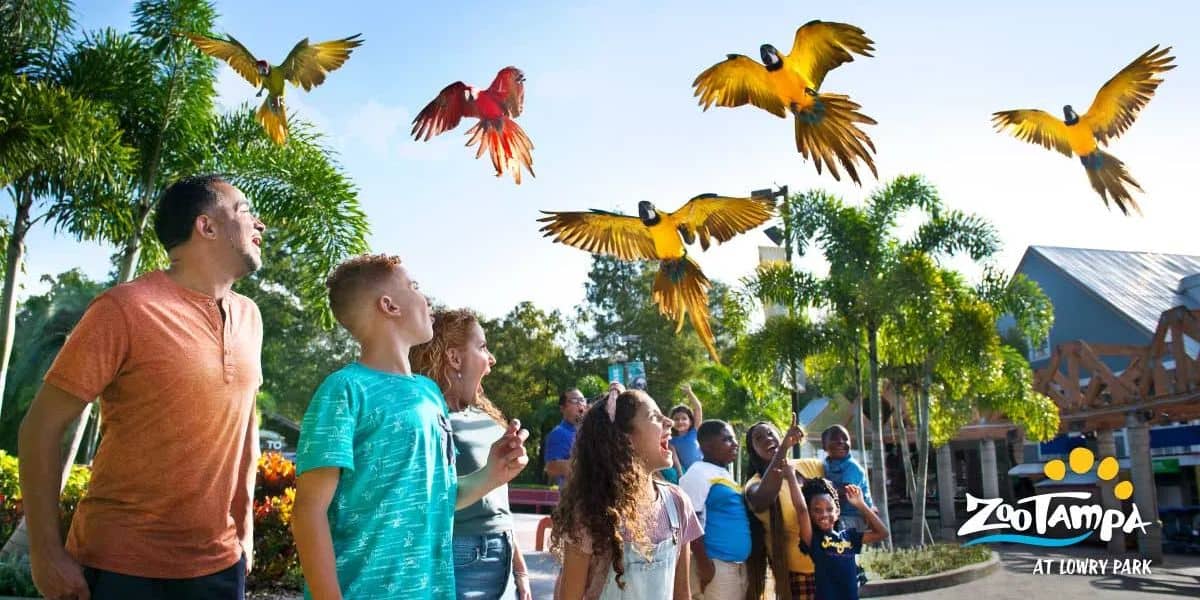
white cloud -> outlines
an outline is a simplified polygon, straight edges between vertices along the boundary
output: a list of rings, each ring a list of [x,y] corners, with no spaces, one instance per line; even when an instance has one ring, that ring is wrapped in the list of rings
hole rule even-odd
[[[351,113],[341,134],[345,138],[345,142],[364,145],[366,149],[378,154],[387,154],[395,143],[402,143],[407,132],[405,128],[411,119],[408,109],[402,106],[390,106],[371,99]]]

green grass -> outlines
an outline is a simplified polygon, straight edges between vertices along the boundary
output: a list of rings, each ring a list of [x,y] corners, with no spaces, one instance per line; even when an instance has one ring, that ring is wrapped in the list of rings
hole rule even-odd
[[[968,547],[946,544],[935,544],[918,549],[914,548],[903,548],[890,551],[869,549],[860,556],[860,565],[867,570],[870,580],[894,579],[928,575],[948,571],[971,564],[984,562],[990,558],[991,554],[989,549],[982,545]]]

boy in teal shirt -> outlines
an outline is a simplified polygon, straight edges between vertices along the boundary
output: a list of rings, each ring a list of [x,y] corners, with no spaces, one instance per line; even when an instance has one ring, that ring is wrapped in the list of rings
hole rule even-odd
[[[396,256],[370,255],[353,258],[336,268],[327,281],[333,314],[362,345],[361,358],[327,377],[316,392],[303,419],[297,457],[297,492],[293,515],[293,531],[305,576],[305,598],[404,598],[453,599],[455,595],[451,542],[455,507],[466,507],[514,477],[528,461],[522,443],[527,435],[515,421],[492,448],[485,468],[460,478],[456,472],[447,405],[435,382],[411,372],[408,349],[433,337],[429,305]]]

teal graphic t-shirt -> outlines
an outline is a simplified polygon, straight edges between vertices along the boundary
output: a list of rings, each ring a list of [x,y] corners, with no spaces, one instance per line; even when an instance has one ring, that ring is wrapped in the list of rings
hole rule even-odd
[[[298,474],[320,467],[340,467],[340,479],[328,512],[339,584],[344,598],[360,599],[389,598],[454,599],[452,536],[456,483],[455,459],[446,403],[435,382],[423,376],[386,373],[353,362],[326,378],[315,394],[303,419],[297,457]],[[306,585],[305,596],[311,598]]]

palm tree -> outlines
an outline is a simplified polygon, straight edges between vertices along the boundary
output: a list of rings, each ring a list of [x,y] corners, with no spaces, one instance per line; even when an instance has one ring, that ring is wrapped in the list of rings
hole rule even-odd
[[[134,6],[134,28],[129,35],[108,30],[84,35],[62,63],[64,85],[103,105],[116,116],[123,142],[133,149],[133,165],[123,201],[100,214],[85,210],[61,212],[55,217],[59,225],[118,243],[117,283],[129,281],[140,272],[165,265],[163,248],[147,232],[158,200],[166,186],[178,178],[207,170],[219,172],[244,191],[269,227],[264,248],[285,253],[301,267],[291,289],[302,304],[325,323],[333,322],[318,284],[331,267],[347,255],[366,251],[367,222],[357,202],[357,192],[317,133],[301,121],[291,126],[293,134],[286,147],[268,144],[246,107],[222,117],[214,110],[214,61],[175,36],[177,31],[209,32],[216,12],[206,0],[141,0]],[[87,421],[82,418],[72,438],[79,441]],[[6,554],[23,531],[21,526],[5,546]],[[68,466],[77,452],[77,441],[67,455]]]
[[[64,39],[72,28],[69,3],[61,1],[32,1],[0,4],[0,52],[4,70],[0,72],[0,188],[5,188],[14,202],[14,215],[7,232],[4,286],[0,301],[0,398],[3,398],[15,333],[16,294],[26,249],[25,241],[30,228],[42,220],[52,220],[79,207],[89,206],[91,215],[110,209],[121,190],[121,181],[129,163],[130,151],[122,144],[116,120],[100,105],[64,86],[57,67],[63,55]],[[78,237],[92,237],[68,227]]]
[[[784,262],[761,264],[754,275],[743,280],[746,293],[767,305],[773,304],[786,308],[786,314],[774,315],[767,318],[761,328],[742,337],[735,348],[731,362],[740,370],[752,373],[779,373],[778,380],[791,388],[791,412],[798,412],[801,392],[800,373],[807,357],[820,351],[828,342],[825,328],[810,319],[810,310],[822,303],[824,283]]]
[[[914,502],[912,540],[923,546],[925,499],[931,438],[939,445],[946,443],[962,425],[982,410],[1004,412],[1034,438],[1046,438],[1055,433],[1046,425],[1057,414],[1048,399],[1037,400],[1030,384],[1028,363],[1010,348],[1004,347],[996,326],[998,314],[1013,314],[1022,332],[1035,340],[1043,339],[1049,330],[1052,311],[1044,294],[1034,283],[1020,276],[1009,281],[990,272],[978,288],[969,287],[959,273],[941,268],[924,252],[911,252],[901,257],[890,279],[897,298],[895,310],[881,334],[885,341],[884,360],[896,375],[891,382],[894,389],[915,389],[911,404],[917,440],[917,473],[905,459]],[[898,419],[902,430],[902,449],[907,450],[907,434],[903,433],[903,419]],[[899,405],[907,404],[902,396]]]
[[[997,235],[991,227],[976,217],[944,208],[935,188],[919,176],[904,176],[893,180],[871,194],[864,206],[852,206],[823,191],[808,191],[788,200],[794,205],[786,214],[793,248],[802,256],[812,245],[818,248],[829,265],[829,273],[825,287],[833,312],[853,329],[861,329],[865,334],[868,350],[870,408],[874,426],[872,434],[872,487],[881,518],[888,523],[887,494],[883,472],[884,453],[879,382],[879,332],[895,309],[896,301],[887,276],[895,268],[900,257],[912,251],[923,251],[935,256],[965,252],[976,261],[994,254],[998,246]],[[926,216],[911,237],[901,240],[896,231],[900,218],[914,208]]]

